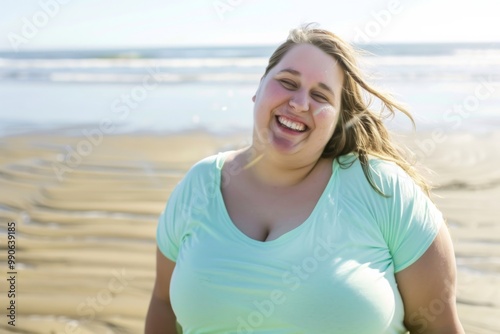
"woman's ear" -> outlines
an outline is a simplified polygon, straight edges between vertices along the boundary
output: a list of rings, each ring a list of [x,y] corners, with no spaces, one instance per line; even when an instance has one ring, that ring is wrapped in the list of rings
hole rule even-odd
[[[252,98],[252,100],[255,104],[256,99],[256,95],[259,94],[259,91],[261,87],[262,82],[264,78],[264,76],[262,76],[260,80],[259,85],[255,94]]]

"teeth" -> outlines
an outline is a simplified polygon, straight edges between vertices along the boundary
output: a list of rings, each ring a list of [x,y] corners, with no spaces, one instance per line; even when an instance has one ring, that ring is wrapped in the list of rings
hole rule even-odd
[[[293,130],[299,131],[303,131],[307,128],[306,127],[304,124],[296,122],[294,122],[284,117],[280,116],[278,118],[279,123]]]

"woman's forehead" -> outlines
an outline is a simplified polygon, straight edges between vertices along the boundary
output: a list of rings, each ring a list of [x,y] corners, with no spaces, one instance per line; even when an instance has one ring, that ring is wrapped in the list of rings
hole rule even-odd
[[[337,82],[342,81],[343,77],[343,72],[336,59],[329,55],[319,48],[311,44],[298,44],[287,51],[275,68],[275,73],[286,72],[298,76],[314,79],[325,82],[328,82],[332,85]]]

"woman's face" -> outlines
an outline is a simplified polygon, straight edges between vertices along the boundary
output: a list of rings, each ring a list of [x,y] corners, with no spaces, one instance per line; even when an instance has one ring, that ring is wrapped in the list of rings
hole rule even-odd
[[[254,99],[254,140],[265,145],[266,150],[270,149],[286,155],[299,154],[305,158],[309,156],[319,158],[325,146],[332,135],[338,119],[340,107],[340,98],[343,81],[343,73],[335,59],[312,44],[298,44],[290,49],[276,66],[262,79]]]

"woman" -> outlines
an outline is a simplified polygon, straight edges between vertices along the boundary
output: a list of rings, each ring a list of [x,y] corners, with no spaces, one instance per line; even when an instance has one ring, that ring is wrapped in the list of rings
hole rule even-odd
[[[429,187],[392,144],[379,114],[371,111],[362,94],[378,98],[392,114],[398,109],[411,117],[403,107],[365,82],[356,66],[353,49],[334,34],[324,30],[306,27],[292,31],[287,41],[278,48],[271,57],[255,96],[253,141],[250,147],[209,157],[194,165],[172,194],[158,224],[157,276],[146,322],[146,333],[175,333],[176,319],[184,333],[404,333],[463,333],[455,305],[455,262],[451,241],[442,216],[428,197]]]

